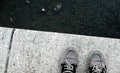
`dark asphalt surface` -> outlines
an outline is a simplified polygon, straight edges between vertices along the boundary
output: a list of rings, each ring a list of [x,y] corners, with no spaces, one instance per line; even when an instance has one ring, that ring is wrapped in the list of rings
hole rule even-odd
[[[86,35],[96,36],[105,37],[116,38],[120,38],[120,0],[0,0],[0,26],[7,27],[18,28],[35,30],[48,31],[59,32],[64,33],[68,33]],[[42,7],[43,8],[46,10],[45,12],[41,11]],[[60,4],[62,6],[59,8]],[[54,9],[57,8],[57,10]]]

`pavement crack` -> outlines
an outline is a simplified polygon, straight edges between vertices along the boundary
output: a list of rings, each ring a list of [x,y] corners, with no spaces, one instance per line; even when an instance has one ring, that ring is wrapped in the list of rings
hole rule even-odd
[[[14,32],[15,32],[15,28],[13,28],[10,40],[9,45],[7,56],[6,65],[5,64],[5,69],[4,73],[7,73],[9,62],[10,55],[11,51],[12,44]]]

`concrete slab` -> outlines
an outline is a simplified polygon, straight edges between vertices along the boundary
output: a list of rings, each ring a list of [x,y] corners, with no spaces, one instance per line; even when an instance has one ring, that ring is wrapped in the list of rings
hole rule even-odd
[[[13,29],[9,28],[4,28],[0,27],[0,73],[4,73],[6,65],[7,56],[9,48],[10,40],[12,32]]]
[[[62,54],[68,46],[69,47],[75,47],[77,51],[79,56],[78,55],[79,61],[79,65],[77,69],[77,73],[86,73],[86,70],[87,58],[91,50],[98,50],[102,51],[105,56],[105,58],[107,62],[108,69],[108,73],[120,73],[120,40],[118,39],[103,38],[97,37],[86,36],[67,34],[56,33],[46,32],[37,31],[23,30],[17,29],[14,34],[13,43],[12,42],[11,54],[8,69],[8,73],[60,73],[60,67],[59,60]]]

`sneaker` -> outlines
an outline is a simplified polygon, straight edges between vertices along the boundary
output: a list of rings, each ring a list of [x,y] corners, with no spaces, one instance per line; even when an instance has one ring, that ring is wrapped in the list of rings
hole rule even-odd
[[[77,58],[77,54],[76,51],[72,50],[72,48],[68,48],[65,53],[62,60],[61,67],[61,73],[76,73],[77,64],[78,62]]]
[[[88,69],[89,72],[87,73],[106,73],[107,71],[105,60],[103,54],[99,51],[95,51],[90,55],[89,64],[89,69],[88,67],[89,71]]]

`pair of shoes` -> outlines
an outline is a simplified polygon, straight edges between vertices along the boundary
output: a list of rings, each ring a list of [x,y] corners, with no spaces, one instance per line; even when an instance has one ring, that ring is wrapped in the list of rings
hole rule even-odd
[[[97,51],[93,51],[90,55],[88,62],[88,71],[87,69],[88,73],[106,73],[107,71],[105,60],[103,54],[99,51],[95,50]],[[68,49],[65,53],[62,60],[61,65],[61,73],[76,73],[77,64],[78,64],[77,52],[76,51],[72,49]]]

